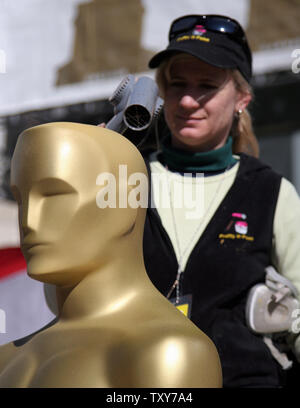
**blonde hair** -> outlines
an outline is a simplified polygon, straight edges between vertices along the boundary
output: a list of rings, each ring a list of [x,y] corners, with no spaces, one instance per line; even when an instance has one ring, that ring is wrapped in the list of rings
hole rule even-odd
[[[233,148],[232,146],[233,153],[238,153],[243,152],[255,157],[259,157],[259,145],[256,137],[253,130],[252,123],[252,118],[247,108],[239,114],[236,114],[234,118],[231,130],[233,141]],[[250,85],[238,70],[231,70],[231,74],[237,90],[242,93],[250,93],[253,98],[253,93],[252,89]]]
[[[233,145],[232,147],[233,153],[245,153],[255,157],[259,157],[259,145],[253,130],[251,116],[248,110],[246,108],[243,112],[234,116],[232,127],[230,133],[233,139]],[[190,58],[193,59],[196,57],[183,53],[179,53],[172,56],[161,63],[156,72],[156,80],[162,97],[164,97],[167,87],[170,82],[171,78],[170,70],[173,63],[179,60]],[[230,69],[229,71],[234,82],[236,88],[238,92],[250,94],[253,98],[253,92],[250,85],[238,70],[234,69]]]

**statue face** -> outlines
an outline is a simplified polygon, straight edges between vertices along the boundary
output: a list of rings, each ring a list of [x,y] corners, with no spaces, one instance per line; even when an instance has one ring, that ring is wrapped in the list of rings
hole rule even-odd
[[[107,211],[96,207],[96,179],[101,161],[101,155],[97,154],[91,141],[83,138],[78,139],[75,135],[69,135],[70,131],[64,133],[60,131],[32,132],[28,131],[22,135],[16,147],[12,161],[11,174],[11,185],[12,191],[19,205],[19,219],[21,235],[21,248],[27,262],[28,272],[31,277],[46,282],[63,285],[75,284],[89,271],[104,261],[105,247],[106,243],[109,239],[109,228]]]

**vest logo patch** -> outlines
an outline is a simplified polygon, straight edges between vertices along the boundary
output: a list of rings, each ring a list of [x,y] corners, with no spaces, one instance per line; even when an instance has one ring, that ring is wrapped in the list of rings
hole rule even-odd
[[[234,239],[243,240],[253,242],[255,237],[247,235],[248,231],[248,222],[246,221],[247,217],[247,215],[243,213],[237,212],[235,212],[231,214],[231,219],[225,229],[225,232],[219,234],[220,243],[223,244],[225,239],[236,240]]]
[[[236,233],[243,234],[247,234],[248,229],[248,225],[247,222],[239,221],[237,221],[234,225],[234,226]]]

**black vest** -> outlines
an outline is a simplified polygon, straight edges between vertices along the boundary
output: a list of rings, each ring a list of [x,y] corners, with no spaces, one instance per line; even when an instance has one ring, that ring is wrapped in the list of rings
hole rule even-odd
[[[255,386],[280,386],[281,372],[278,364],[271,355],[261,336],[254,334],[247,328],[245,320],[245,305],[248,292],[255,284],[265,281],[265,267],[271,264],[271,252],[274,214],[280,186],[281,177],[260,161],[249,156],[240,154],[240,165],[236,179],[194,248],[189,258],[181,280],[182,295],[192,294],[191,320],[212,339],[218,350],[222,364],[224,387]],[[165,297],[175,280],[178,264],[173,247],[155,208],[148,208],[144,236],[144,256],[146,269],[151,281]]]

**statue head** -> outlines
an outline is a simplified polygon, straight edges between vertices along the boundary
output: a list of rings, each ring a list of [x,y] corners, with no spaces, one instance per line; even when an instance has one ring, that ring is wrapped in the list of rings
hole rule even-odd
[[[19,207],[19,221],[21,237],[21,248],[27,262],[28,275],[35,279],[63,286],[73,285],[79,282],[85,275],[122,256],[125,251],[129,257],[132,253],[142,254],[142,245],[145,210],[144,199],[147,194],[147,179],[144,161],[135,146],[124,137],[110,130],[83,124],[54,122],[27,129],[19,137],[13,156],[11,166],[11,188]],[[131,175],[141,175],[138,184],[138,193],[133,191],[137,186],[129,182]],[[130,194],[137,198],[129,203]],[[138,199],[142,195],[142,201]]]

